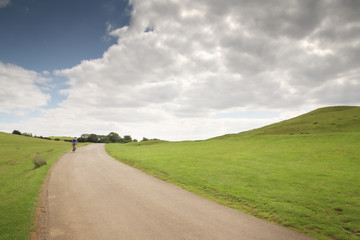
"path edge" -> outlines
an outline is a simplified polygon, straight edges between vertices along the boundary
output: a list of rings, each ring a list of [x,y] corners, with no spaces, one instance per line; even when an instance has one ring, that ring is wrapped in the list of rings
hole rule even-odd
[[[50,179],[54,166],[68,153],[64,153],[64,154],[60,156],[50,168],[42,185],[40,189],[36,206],[35,214],[33,224],[33,229],[31,232],[30,240],[46,240],[48,235],[48,231],[47,227],[48,223],[48,187]]]

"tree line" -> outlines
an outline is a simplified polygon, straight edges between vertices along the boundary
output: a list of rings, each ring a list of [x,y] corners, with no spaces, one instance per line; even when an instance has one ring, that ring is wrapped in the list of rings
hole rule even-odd
[[[138,142],[138,140],[137,139],[133,139],[130,135],[124,135],[122,138],[118,133],[114,132],[112,132],[107,135],[87,134],[83,134],[78,138],[78,142],[83,142],[104,143],[121,143]],[[12,134],[22,135],[30,137],[33,137],[32,133],[22,133],[18,130],[13,130]],[[144,137],[141,141],[141,142],[146,141],[151,140],[145,137]],[[50,140],[52,140],[49,138],[40,136],[39,138]],[[68,142],[72,142],[72,140],[70,139],[65,139],[64,141]],[[157,139],[150,139],[153,140],[159,140]],[[58,139],[53,139],[56,140],[60,140]],[[38,136],[34,136],[35,137],[37,137]]]
[[[107,135],[87,134],[83,134],[78,138],[78,142],[84,142],[103,143],[121,143],[138,142],[138,140],[136,139],[131,139],[133,138],[129,135],[126,135],[122,137],[117,133],[113,132],[112,132]]]

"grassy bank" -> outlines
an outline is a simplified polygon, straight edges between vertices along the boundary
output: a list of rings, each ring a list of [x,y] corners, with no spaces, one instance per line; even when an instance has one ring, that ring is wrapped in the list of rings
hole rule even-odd
[[[107,144],[106,148],[110,155],[123,162],[213,200],[274,223],[288,227],[320,239],[360,239],[360,146],[360,132],[356,131],[351,132],[351,127],[343,126],[350,131],[342,132],[328,131],[324,133],[312,126],[317,125],[322,127],[327,124],[333,126],[336,121],[345,122],[340,116],[330,121],[328,111],[319,111],[327,115],[323,122],[309,116],[288,122],[284,125],[292,131],[302,125],[306,118],[310,118],[312,130],[316,129],[317,134],[311,134],[309,129],[304,128],[297,134],[282,129],[280,125],[265,128],[266,135],[260,134],[264,129],[216,138],[204,141],[188,142],[149,142],[125,144]],[[268,134],[272,131],[284,133],[282,135]],[[356,128],[360,123],[359,117],[355,125]],[[305,130],[308,134],[300,134]],[[354,117],[353,111],[349,116]],[[360,113],[357,107],[356,111]]]
[[[29,239],[30,233],[33,229],[34,215],[39,191],[43,183],[49,169],[54,162],[64,153],[71,150],[71,143],[52,141],[16,135],[13,135],[0,132],[0,224],[0,240],[20,240]],[[48,164],[36,169],[32,162],[33,156],[38,153]]]

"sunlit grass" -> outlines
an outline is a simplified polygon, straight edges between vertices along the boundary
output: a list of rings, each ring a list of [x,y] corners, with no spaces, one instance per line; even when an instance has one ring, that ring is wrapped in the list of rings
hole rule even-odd
[[[56,160],[63,154],[72,148],[70,143],[45,140],[34,138],[3,133],[0,132],[0,240],[13,240],[17,239],[22,240],[30,238],[30,233],[34,227],[34,215],[38,197],[39,191],[43,183],[49,169]],[[40,168],[35,168],[32,161],[36,153],[48,163]]]
[[[221,139],[193,142],[159,142],[155,144],[134,143],[130,144],[110,144],[106,146],[107,151],[117,159],[151,174],[220,203],[240,210],[274,223],[285,226],[321,239],[333,238],[338,239],[359,239],[360,215],[360,133],[332,133],[334,134],[302,135],[258,135],[244,136],[240,135]]]

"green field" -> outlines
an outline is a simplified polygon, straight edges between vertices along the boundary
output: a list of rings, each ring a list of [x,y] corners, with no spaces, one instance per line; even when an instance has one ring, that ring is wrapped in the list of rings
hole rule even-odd
[[[22,240],[30,238],[30,234],[34,227],[34,215],[39,192],[50,167],[60,156],[72,148],[71,143],[60,142],[9,134],[0,132],[0,240]],[[47,161],[47,165],[35,169],[32,160],[35,154],[38,154]]]
[[[360,231],[360,107],[334,107],[321,109],[296,118],[255,130],[202,141],[193,141],[175,142],[155,141],[125,144],[107,144],[106,148],[110,155],[123,162],[213,200],[274,223],[302,232],[319,239],[360,239]]]
[[[360,111],[360,107],[333,107],[320,109],[298,117],[251,131],[217,137],[204,141],[192,141],[176,142],[154,141],[124,144],[108,144],[106,147],[109,153],[121,161],[208,198],[277,224],[285,226],[321,239],[360,239],[360,176]],[[34,229],[34,215],[39,191],[52,164],[63,154],[71,149],[71,143],[0,133],[0,240],[29,239],[31,233]],[[36,153],[49,163],[41,168],[34,168],[32,160]]]

